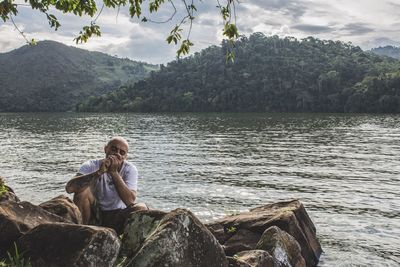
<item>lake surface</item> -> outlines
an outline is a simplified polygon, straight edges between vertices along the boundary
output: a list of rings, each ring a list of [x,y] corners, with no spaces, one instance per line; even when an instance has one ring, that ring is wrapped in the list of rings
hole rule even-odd
[[[130,161],[134,162],[139,171],[139,200],[148,203],[151,207],[168,211],[180,207],[189,208],[205,222],[231,213],[268,203],[296,198],[302,201],[316,226],[318,237],[324,250],[319,266],[400,266],[400,115],[290,114],[223,114],[219,113],[197,114],[85,114],[63,113],[8,114],[0,113],[0,173],[21,199],[37,204],[63,193],[65,184],[77,171],[80,165],[89,158],[103,158],[103,145],[113,135],[123,135],[131,143]]]

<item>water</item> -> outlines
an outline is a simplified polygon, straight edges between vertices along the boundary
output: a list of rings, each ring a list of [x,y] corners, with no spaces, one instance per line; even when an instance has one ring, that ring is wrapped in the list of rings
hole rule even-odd
[[[139,199],[158,209],[169,210],[180,207],[189,208],[204,221],[210,221],[228,214],[267,203],[297,198],[302,201],[316,226],[319,239],[324,250],[319,266],[400,266],[400,115],[288,114],[83,114],[61,113],[11,114],[0,114],[0,173],[22,199],[36,204],[63,193],[65,184],[77,171],[81,163],[89,158],[102,158],[104,144],[112,135],[121,135],[127,138],[131,145],[130,158],[139,169]]]

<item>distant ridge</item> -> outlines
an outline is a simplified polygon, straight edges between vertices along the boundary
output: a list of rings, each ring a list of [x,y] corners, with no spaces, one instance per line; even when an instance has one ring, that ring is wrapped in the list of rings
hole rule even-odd
[[[390,58],[400,59],[400,49],[399,47],[391,46],[383,46],[385,47],[380,47],[374,48],[370,50],[371,52],[378,55],[392,57]]]
[[[154,65],[113,57],[103,53],[89,51],[69,46],[53,41],[43,41],[34,46],[24,46],[10,52],[0,54],[0,112],[9,111],[64,111],[73,110],[77,103],[90,96],[98,96],[110,92],[125,83],[133,83],[148,76],[149,72],[159,68]]]

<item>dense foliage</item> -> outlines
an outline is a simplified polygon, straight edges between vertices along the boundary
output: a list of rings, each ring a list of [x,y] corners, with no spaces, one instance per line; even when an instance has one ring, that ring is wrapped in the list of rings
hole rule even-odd
[[[400,61],[365,52],[358,47],[346,43],[320,40],[311,37],[301,40],[290,38],[267,37],[260,33],[256,33],[248,37],[244,37],[237,41],[235,50],[236,58],[234,63],[226,62],[224,58],[227,43],[223,42],[221,47],[213,46],[185,59],[173,61],[166,66],[161,66],[160,72],[153,72],[150,77],[131,86],[124,86],[117,90],[99,97],[91,97],[77,107],[79,111],[197,111],[243,111],[304,112],[400,112]]]
[[[151,70],[155,70],[159,67],[126,59],[121,59],[97,52],[92,52],[49,41],[43,41],[32,47],[26,46],[7,53],[0,54],[0,111],[61,111],[74,110],[76,104],[89,96],[97,96],[111,91],[126,83],[133,83],[146,77]]]

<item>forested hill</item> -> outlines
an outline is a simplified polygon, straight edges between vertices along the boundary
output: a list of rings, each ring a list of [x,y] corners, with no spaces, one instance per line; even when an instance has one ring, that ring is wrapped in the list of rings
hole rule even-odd
[[[380,47],[374,48],[370,50],[371,52],[377,54],[377,55],[381,55],[390,57],[398,59],[400,59],[400,49],[399,47],[389,46],[383,46],[385,47]]]
[[[301,40],[290,38],[267,37],[260,33],[256,33],[248,37],[244,37],[236,43],[236,58],[234,63],[225,63],[226,45],[225,41],[221,47],[212,46],[188,58],[171,62],[166,66],[162,66],[159,72],[152,73],[150,77],[131,86],[125,86],[105,96],[90,98],[79,106],[79,111],[241,111],[308,112],[399,112],[400,82],[399,61],[365,52],[359,48],[346,43],[320,40],[311,37]]]
[[[159,69],[156,66],[124,59],[116,58],[102,53],[89,51],[68,46],[52,41],[43,41],[34,46],[25,46],[7,53],[0,54],[0,111],[61,111],[74,110],[76,103],[90,96],[95,96],[110,92],[123,84],[136,81],[145,78],[151,70]]]

